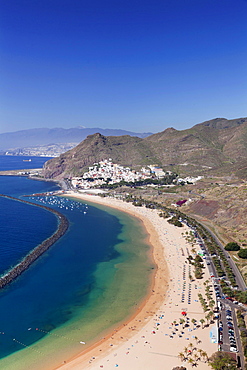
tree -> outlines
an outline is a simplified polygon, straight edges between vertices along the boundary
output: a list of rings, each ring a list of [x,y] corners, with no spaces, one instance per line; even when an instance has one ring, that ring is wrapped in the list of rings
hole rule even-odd
[[[183,323],[184,325],[185,321],[183,318],[180,318],[180,323],[182,326],[183,329]]]
[[[203,351],[200,353],[202,358],[204,358],[205,361],[208,361],[208,357],[207,352]]]
[[[214,300],[210,300],[209,305],[209,306],[211,309],[212,310],[213,310],[215,303],[215,301]]]
[[[200,255],[196,255],[195,260],[195,261],[197,264],[203,262],[203,260]]]
[[[235,360],[227,353],[223,352],[216,352],[210,357],[209,361],[209,365],[215,370],[226,370],[224,369],[231,370],[235,370],[237,365]]]
[[[185,361],[186,359],[186,357],[184,353],[182,352],[181,351],[178,355],[178,357],[179,357],[181,361]]]
[[[211,315],[209,312],[206,316],[205,314],[205,317],[207,321],[207,324],[208,326],[211,320]]]
[[[246,259],[247,257],[247,249],[240,249],[238,253],[238,256],[241,258]]]
[[[225,250],[230,251],[238,251],[240,250],[240,246],[235,242],[230,242],[226,244],[225,249]]]
[[[243,303],[247,303],[247,291],[238,291],[236,295],[238,300]]]
[[[192,318],[191,321],[194,326],[195,326],[196,322],[196,319]]]
[[[193,367],[195,363],[193,359],[191,358],[189,358],[188,361],[188,363],[192,365]]]

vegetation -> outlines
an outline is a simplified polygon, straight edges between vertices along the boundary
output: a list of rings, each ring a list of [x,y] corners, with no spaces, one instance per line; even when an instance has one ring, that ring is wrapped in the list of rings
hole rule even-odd
[[[182,227],[184,225],[179,221],[178,217],[174,216],[172,218],[167,221],[172,224],[173,224],[173,225],[178,227]]]
[[[236,283],[235,276],[228,261],[219,245],[216,242],[208,230],[202,225],[194,219],[186,215],[179,210],[171,209],[157,202],[144,199],[141,197],[136,197],[128,194],[125,199],[126,202],[131,202],[137,206],[144,206],[147,208],[158,209],[160,217],[171,217],[167,222],[173,223],[177,226],[183,226],[182,221],[186,223],[193,231],[184,235],[192,244],[196,237],[202,238],[204,244],[208,251],[213,256],[212,259],[218,274],[222,279],[220,283],[222,288],[223,293],[230,297],[235,297],[240,302],[247,303],[247,291],[240,291],[236,290]],[[188,258],[189,263],[195,266],[195,278],[201,278],[203,271],[203,265],[197,256],[196,263],[191,255]],[[209,306],[209,301],[212,300],[212,295],[210,298],[208,292],[208,308]],[[242,249],[238,253],[242,251],[246,249]]]
[[[226,244],[225,249],[225,250],[230,251],[238,251],[240,250],[240,246],[235,242],[230,242]]]
[[[247,249],[240,249],[238,253],[238,255],[240,258],[247,259]]]
[[[234,370],[237,368],[237,364],[236,362],[228,353],[224,352],[215,352],[209,359],[209,365],[215,370]]]
[[[196,347],[193,343],[189,343],[187,348],[186,346],[183,351],[181,351],[178,355],[178,359],[179,357],[181,361],[186,362],[187,360],[188,364],[189,364],[193,366],[198,366],[198,361],[208,362],[208,356],[206,352],[201,349]],[[197,340],[198,342],[198,337]]]
[[[237,317],[238,325],[240,333],[240,335],[242,346],[245,358],[245,362],[247,359],[247,330],[246,325],[242,311],[238,310],[237,313]]]
[[[159,179],[153,177],[142,180],[138,180],[133,182],[128,182],[123,180],[118,183],[101,185],[100,188],[114,189],[123,186],[132,187],[136,187],[150,185],[158,185],[156,186],[168,185],[173,184],[175,179],[179,176],[178,175],[174,173],[172,174],[168,174],[163,177]],[[111,180],[110,178],[109,181]]]

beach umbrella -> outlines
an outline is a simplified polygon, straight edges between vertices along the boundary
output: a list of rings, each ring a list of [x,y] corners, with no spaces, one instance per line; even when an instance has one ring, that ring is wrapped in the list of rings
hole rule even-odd
[[[187,315],[187,312],[186,311],[182,311],[181,313],[183,316]]]

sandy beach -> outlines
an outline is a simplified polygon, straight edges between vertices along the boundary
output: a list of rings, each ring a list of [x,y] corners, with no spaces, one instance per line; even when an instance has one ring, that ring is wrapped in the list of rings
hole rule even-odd
[[[151,369],[162,370],[184,365],[189,369],[196,365],[201,370],[210,368],[205,359],[218,350],[218,345],[211,342],[210,332],[216,324],[206,325],[205,314],[198,299],[198,292],[205,296],[205,288],[204,281],[210,278],[207,268],[204,269],[203,279],[198,280],[190,279],[190,275],[193,275],[193,267],[187,261],[187,257],[191,253],[192,246],[185,238],[185,232],[191,230],[186,226],[179,228],[168,223],[166,219],[159,217],[158,211],[141,207],[136,207],[131,204],[112,198],[68,192],[67,196],[119,209],[141,219],[149,237],[149,241],[152,246],[152,256],[157,268],[149,294],[130,319],[107,335],[88,349],[64,364],[58,369],[112,369],[117,367],[126,370]],[[194,249],[199,249],[199,245],[194,245]],[[188,359],[182,362],[183,355]],[[181,314],[186,311],[186,315]]]

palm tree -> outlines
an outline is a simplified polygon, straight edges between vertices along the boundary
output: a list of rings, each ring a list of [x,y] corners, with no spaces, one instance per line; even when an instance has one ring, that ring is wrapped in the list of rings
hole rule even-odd
[[[196,320],[197,319],[192,318],[194,319],[191,319],[192,324],[195,326]]]
[[[200,357],[201,358],[204,351],[202,349],[198,349],[197,352],[199,353]]]
[[[178,354],[178,358],[179,357],[181,361],[185,361],[186,357],[183,352],[181,352]]]
[[[196,353],[193,354],[194,361],[198,361],[199,359],[199,355]]]
[[[191,351],[194,346],[193,343],[189,343],[188,347],[192,348],[191,349]]]
[[[196,335],[194,338],[197,344],[198,340],[198,337]]]
[[[205,317],[207,321],[207,325],[209,325],[209,322],[211,318],[211,316],[208,312],[207,316],[206,314]]]
[[[206,352],[204,351],[202,351],[201,356],[206,360],[204,361],[208,361],[208,356]]]
[[[188,363],[192,365],[193,367],[194,363],[194,360],[191,358],[189,358],[188,361]]]
[[[215,303],[215,301],[214,300],[210,300],[209,305],[209,306],[211,309],[212,310],[213,310]]]
[[[205,290],[208,294],[210,291],[210,286],[208,284],[205,288]]]
[[[182,326],[183,329],[183,323],[184,325],[185,321],[183,318],[180,318],[180,323]]]
[[[208,313],[210,320],[213,320],[214,316],[214,312],[212,311],[211,311]]]
[[[203,318],[199,320],[202,325],[202,329],[203,327],[203,323],[204,325],[205,321]]]

